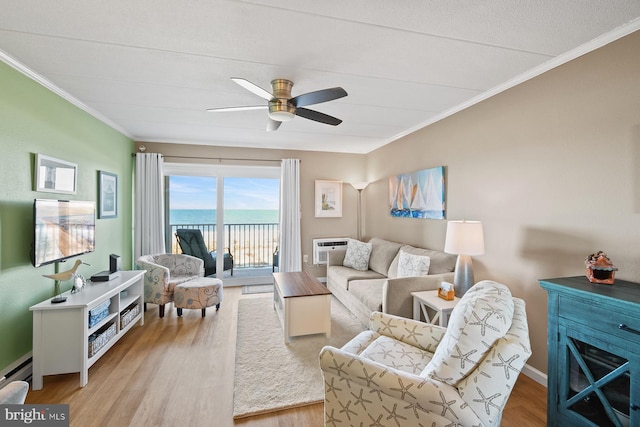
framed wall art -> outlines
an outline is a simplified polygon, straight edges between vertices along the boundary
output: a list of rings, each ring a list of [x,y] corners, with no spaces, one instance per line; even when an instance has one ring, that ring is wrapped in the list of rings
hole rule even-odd
[[[389,196],[390,214],[394,217],[401,217],[435,219],[445,219],[445,195],[444,166],[442,166],[389,177]]]
[[[40,154],[36,154],[36,165],[35,174],[36,176],[34,190],[37,191],[70,194],[76,194],[77,186],[77,164]]]
[[[342,181],[320,180],[315,180],[315,217],[342,217]]]
[[[102,171],[99,171],[99,201],[98,218],[102,219],[113,218],[117,218],[117,202],[118,198],[117,179],[117,175],[115,174]]]

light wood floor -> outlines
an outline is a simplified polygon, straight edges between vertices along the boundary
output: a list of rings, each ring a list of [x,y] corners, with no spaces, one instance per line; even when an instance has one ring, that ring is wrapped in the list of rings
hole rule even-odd
[[[205,319],[200,317],[200,310],[184,310],[183,318],[178,318],[173,307],[168,306],[164,320],[157,317],[157,306],[149,304],[144,327],[135,327],[126,335],[89,370],[89,383],[83,388],[79,388],[79,373],[45,377],[43,390],[29,392],[27,403],[69,403],[71,426],[205,426],[282,427],[323,426],[323,409],[321,404],[241,420],[234,423],[232,417],[237,308],[239,298],[265,297],[271,294],[241,295],[241,287],[224,288],[224,299],[220,310],[208,309]],[[546,426],[546,389],[524,375],[520,376],[503,415],[503,426]]]

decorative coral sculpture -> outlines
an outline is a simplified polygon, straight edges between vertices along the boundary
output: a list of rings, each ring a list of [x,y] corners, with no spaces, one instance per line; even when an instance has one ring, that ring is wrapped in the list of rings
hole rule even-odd
[[[619,269],[613,265],[607,255],[602,251],[598,251],[597,253],[587,256],[585,260],[586,270],[586,276],[590,282],[604,284],[614,284],[615,272]]]

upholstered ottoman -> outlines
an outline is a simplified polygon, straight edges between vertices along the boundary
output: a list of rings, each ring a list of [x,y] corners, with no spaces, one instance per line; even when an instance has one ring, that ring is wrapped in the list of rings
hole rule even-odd
[[[174,304],[177,309],[178,316],[182,316],[182,308],[193,309],[202,309],[202,317],[205,317],[207,307],[216,306],[216,310],[219,309],[223,293],[223,285],[221,280],[214,278],[204,277],[200,277],[177,285],[174,290]]]

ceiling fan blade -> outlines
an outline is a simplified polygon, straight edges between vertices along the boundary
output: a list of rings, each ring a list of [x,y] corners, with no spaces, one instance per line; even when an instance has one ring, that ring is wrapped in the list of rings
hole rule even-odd
[[[335,126],[339,125],[342,121],[342,120],[326,114],[317,111],[304,108],[297,108],[295,114],[304,118],[315,121]]]
[[[268,120],[266,131],[267,129],[267,132],[276,131],[279,127],[282,122],[274,120],[270,118]]]
[[[241,78],[232,78],[230,79],[239,85],[264,99],[269,100],[273,99],[274,97],[272,94],[251,82],[245,79]]]
[[[301,107],[309,105],[321,103],[341,98],[347,96],[347,92],[343,88],[339,87],[335,87],[333,88],[325,89],[308,93],[302,94],[290,99],[290,102],[297,107]]]
[[[208,109],[205,111],[212,112],[222,112],[243,111],[253,110],[264,109],[268,109],[268,105],[262,105],[260,106],[246,106],[230,107],[214,108]]]

